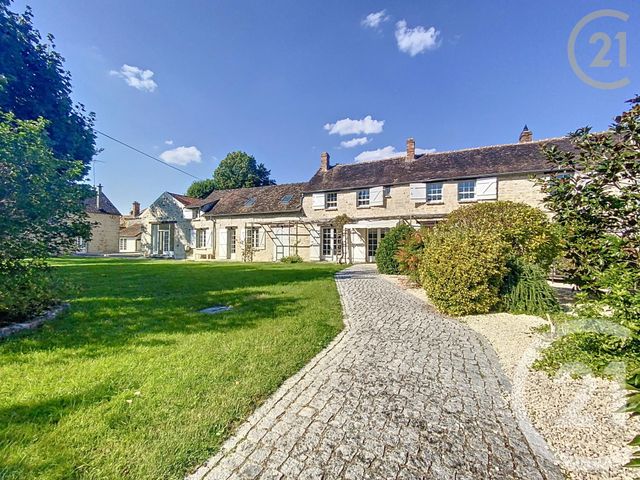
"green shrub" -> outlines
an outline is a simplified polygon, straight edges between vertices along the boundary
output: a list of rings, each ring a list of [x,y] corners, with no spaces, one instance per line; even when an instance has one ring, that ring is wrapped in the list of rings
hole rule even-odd
[[[281,263],[291,263],[289,264],[298,263],[302,263],[303,261],[302,256],[301,258],[298,254],[294,254],[294,255],[287,256],[280,259]]]
[[[24,261],[19,263],[14,263],[9,267],[5,265],[0,270],[0,325],[22,321],[39,314],[58,302],[61,292],[61,287],[46,264],[40,261]]]
[[[490,232],[499,234],[504,241],[511,245],[515,257],[519,257],[526,262],[538,265],[547,273],[559,250],[558,230],[549,220],[544,212],[537,208],[521,203],[506,201],[484,202],[462,207],[452,212],[444,223],[447,227],[456,228],[468,228],[480,232]]]
[[[634,371],[627,380],[627,389],[629,392],[627,396],[625,411],[631,413],[632,416],[636,417],[640,416],[640,369]],[[636,449],[632,455],[632,459],[628,462],[627,467],[640,468],[640,450]],[[640,435],[636,435],[629,445],[638,448],[640,445]]]
[[[424,252],[425,238],[429,235],[431,228],[423,227],[419,230],[414,232],[401,243],[395,257],[398,264],[399,273],[409,276],[415,283],[420,283],[419,273],[420,261]]]
[[[501,293],[501,304],[504,311],[516,314],[542,315],[559,311],[560,307],[553,290],[547,282],[545,273],[539,266],[518,260],[513,260],[508,263],[509,272],[505,278]]]
[[[510,253],[509,245],[496,233],[482,232],[467,228],[443,227],[438,226],[425,239],[425,245],[420,267],[420,276],[422,284],[429,298],[440,311],[454,315],[464,315],[488,312],[497,305],[500,299],[499,293],[507,270],[506,264]]]
[[[379,272],[385,274],[399,274],[399,265],[396,256],[400,247],[401,243],[411,236],[414,230],[411,226],[403,223],[389,230],[381,241],[376,251],[376,262]]]

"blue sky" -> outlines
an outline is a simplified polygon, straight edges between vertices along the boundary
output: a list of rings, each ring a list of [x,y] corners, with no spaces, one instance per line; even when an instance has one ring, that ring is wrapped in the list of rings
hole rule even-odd
[[[637,1],[455,1],[278,1],[274,2],[161,0],[144,1],[23,0],[14,2],[13,10],[22,10],[27,3],[33,7],[36,27],[44,34],[51,31],[73,77],[74,97],[97,114],[97,128],[154,155],[161,155],[197,177],[207,178],[227,152],[243,149],[265,163],[278,183],[307,180],[318,169],[320,152],[330,151],[332,162],[349,163],[364,152],[403,150],[406,138],[413,135],[419,148],[443,150],[513,142],[526,122],[537,138],[557,137],[586,124],[603,130],[624,106],[623,101],[640,92],[640,37],[637,29],[640,5]],[[100,154],[94,175],[124,214],[134,199],[146,206],[164,191],[184,192],[192,179],[99,137]],[[609,82],[627,76],[630,84],[614,90],[595,89],[578,78],[568,61],[567,44],[572,29],[583,16],[600,9],[617,9],[630,15],[627,21],[602,17],[588,24],[576,38],[576,60],[593,79]],[[608,67],[589,67],[603,42],[588,43],[592,35],[600,30],[612,38]],[[627,32],[627,65],[620,68],[618,31]]]

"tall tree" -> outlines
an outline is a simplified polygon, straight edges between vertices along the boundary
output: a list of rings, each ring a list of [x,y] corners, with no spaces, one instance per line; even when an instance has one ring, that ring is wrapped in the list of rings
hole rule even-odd
[[[85,166],[78,174],[81,179],[87,172],[91,161],[96,152],[93,113],[86,113],[83,105],[79,104],[75,105],[71,99],[71,74],[63,68],[64,58],[55,50],[54,37],[49,35],[44,43],[40,34],[32,25],[33,14],[29,6],[23,14],[11,12],[8,8],[13,0],[0,0],[0,111],[13,112],[18,119],[33,120],[42,117],[48,120],[46,127],[51,148],[56,158],[64,160],[81,160]]]
[[[187,190],[186,195],[191,197],[200,198],[204,198],[210,194],[214,189],[214,181],[212,177],[211,179],[197,180],[192,183]]]
[[[214,172],[213,178],[215,190],[220,190],[269,185],[274,185],[275,181],[270,178],[270,171],[262,163],[258,164],[253,156],[241,151],[236,151],[228,154],[220,163]]]

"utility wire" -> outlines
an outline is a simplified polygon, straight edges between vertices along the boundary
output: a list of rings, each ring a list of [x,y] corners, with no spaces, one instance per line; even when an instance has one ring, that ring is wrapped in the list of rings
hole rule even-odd
[[[132,146],[109,135],[96,129],[94,129],[97,133],[136,152],[149,158],[157,162],[175,170],[179,172],[189,176],[197,180],[202,180],[202,179],[191,174],[158,158],[151,155]]]

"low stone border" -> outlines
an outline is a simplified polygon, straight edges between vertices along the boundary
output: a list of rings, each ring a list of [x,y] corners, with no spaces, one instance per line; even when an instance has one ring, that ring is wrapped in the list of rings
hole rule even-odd
[[[67,310],[71,306],[67,303],[63,303],[53,307],[44,313],[36,317],[29,321],[20,323],[16,323],[0,328],[0,339],[8,337],[18,332],[37,328],[46,322],[52,320]]]

